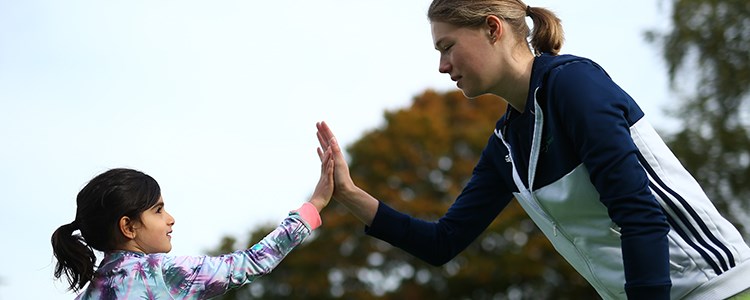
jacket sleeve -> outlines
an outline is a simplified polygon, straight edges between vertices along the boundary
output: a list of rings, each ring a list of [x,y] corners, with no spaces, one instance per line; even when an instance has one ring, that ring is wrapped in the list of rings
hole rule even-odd
[[[503,183],[491,160],[491,141],[483,152],[478,164],[474,168],[472,177],[467,185],[446,213],[436,222],[432,222],[418,219],[397,211],[381,201],[371,226],[365,228],[367,234],[387,242],[410,253],[416,257],[433,265],[441,265],[449,261],[468,246],[479,234],[487,228],[492,221],[509,202],[512,198],[512,194]]]
[[[260,241],[248,249],[220,256],[186,256],[166,257],[162,268],[165,282],[174,289],[170,292],[180,298],[208,298],[223,294],[228,290],[250,283],[260,276],[268,274],[297,246],[311,233],[311,224],[316,227],[320,225],[319,216],[314,207],[303,205],[299,210],[290,212],[289,216],[283,220],[279,226]]]
[[[639,152],[630,135],[630,126],[644,115],[632,98],[613,82],[605,72],[592,62],[573,62],[552,70],[549,79],[550,106],[561,122],[565,132],[577,147],[576,151],[590,173],[590,178],[600,195],[601,202],[607,207],[609,216],[621,229],[621,244],[626,282],[625,289],[629,299],[668,299],[671,285],[669,273],[669,252],[667,236],[669,226],[661,207],[650,191],[648,178],[638,159]]]

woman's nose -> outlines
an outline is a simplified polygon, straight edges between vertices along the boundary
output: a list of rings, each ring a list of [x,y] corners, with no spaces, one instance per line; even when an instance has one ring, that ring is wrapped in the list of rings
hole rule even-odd
[[[439,72],[442,73],[450,73],[451,69],[451,66],[447,59],[441,57],[439,64]]]

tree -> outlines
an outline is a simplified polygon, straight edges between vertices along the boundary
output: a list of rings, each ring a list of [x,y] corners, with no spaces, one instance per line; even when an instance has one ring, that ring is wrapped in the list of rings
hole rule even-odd
[[[750,238],[750,228],[744,227],[750,219],[747,212],[750,207],[750,137],[748,133],[748,95],[750,91],[750,2],[743,0],[672,0],[672,27],[666,34],[655,31],[647,32],[647,39],[660,47],[668,67],[672,89],[681,95],[682,104],[670,112],[683,123],[678,132],[668,139],[668,143],[677,156],[698,181],[723,214],[744,232],[746,239]]]
[[[341,205],[334,202],[323,212],[325,227],[316,232],[312,239],[290,254],[273,273],[240,290],[226,295],[223,299],[277,299],[290,298],[327,299],[340,297],[346,299],[541,299],[553,297],[557,299],[590,299],[599,297],[592,288],[558,253],[514,200],[478,239],[457,257],[441,267],[431,266],[384,242],[364,235],[364,226]],[[428,91],[415,98],[410,108],[385,113],[385,124],[380,128],[370,131],[348,148],[352,178],[359,186],[397,209],[426,220],[437,220],[448,208],[470,177],[473,168],[504,109],[503,102],[492,95],[469,101],[458,91],[442,94]],[[269,227],[254,231],[250,239],[254,243],[273,228]],[[219,252],[232,251],[234,241],[226,238]]]

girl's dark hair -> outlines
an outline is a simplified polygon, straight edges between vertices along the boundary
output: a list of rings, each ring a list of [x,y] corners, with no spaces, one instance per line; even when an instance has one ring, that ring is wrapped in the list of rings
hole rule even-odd
[[[124,239],[119,230],[119,221],[124,215],[134,220],[140,220],[141,213],[157,203],[161,195],[159,184],[151,176],[136,170],[121,168],[109,170],[93,178],[77,195],[77,208],[75,221],[61,226],[52,234],[51,241],[54,255],[57,261],[54,273],[55,278],[59,278],[64,274],[67,278],[70,290],[79,291],[93,278],[96,259],[93,249],[105,252],[113,250]],[[74,234],[75,230],[80,230],[80,234]]]
[[[521,42],[526,43],[526,38],[530,37],[529,43],[535,54],[546,53],[556,55],[560,52],[564,38],[563,31],[560,19],[550,10],[539,7],[531,7],[525,4],[520,0],[433,0],[427,14],[429,20],[433,22],[437,21],[465,27],[477,27],[484,24],[488,16],[493,15],[507,22]],[[526,22],[527,15],[533,22],[533,32],[531,32]]]

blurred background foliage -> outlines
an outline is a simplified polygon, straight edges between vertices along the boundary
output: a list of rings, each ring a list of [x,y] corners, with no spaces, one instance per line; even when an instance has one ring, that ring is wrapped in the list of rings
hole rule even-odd
[[[675,104],[667,111],[682,124],[677,131],[667,139],[670,146],[677,156],[700,183],[710,198],[731,222],[740,228],[746,240],[750,239],[750,232],[746,225],[750,219],[750,141],[748,134],[750,115],[748,97],[750,90],[750,1],[742,0],[671,0],[672,10],[671,19],[672,29],[666,32],[648,31],[645,37],[658,48],[667,66],[670,80],[675,96]]]

